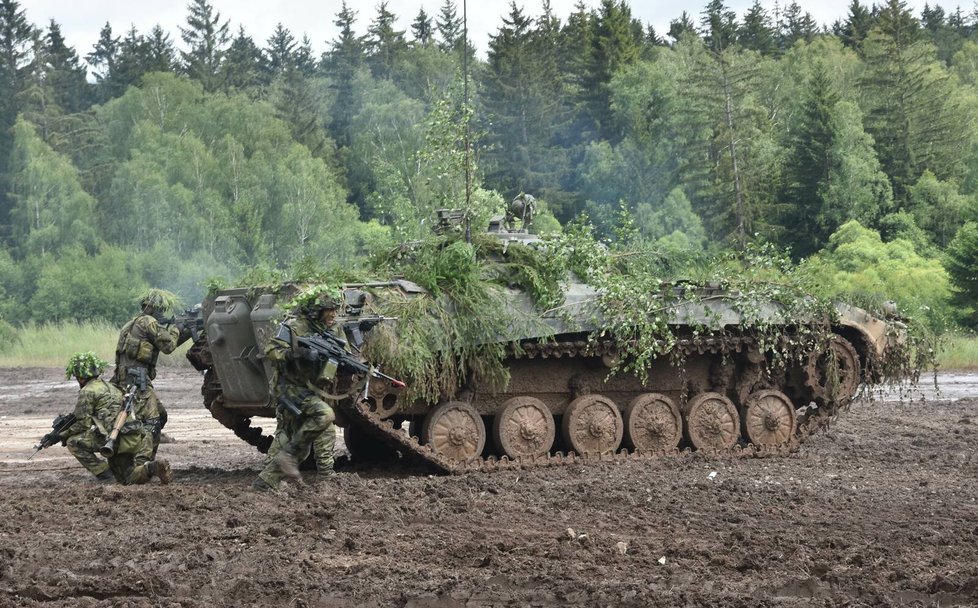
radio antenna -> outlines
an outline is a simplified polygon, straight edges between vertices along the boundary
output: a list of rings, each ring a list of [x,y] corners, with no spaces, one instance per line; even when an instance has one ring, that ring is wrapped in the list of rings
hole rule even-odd
[[[462,0],[463,8],[463,43],[462,47],[463,59],[463,109],[464,131],[463,138],[464,142],[465,188],[465,234],[467,243],[471,243],[471,168],[470,127],[468,81],[468,48],[467,25],[467,0]]]

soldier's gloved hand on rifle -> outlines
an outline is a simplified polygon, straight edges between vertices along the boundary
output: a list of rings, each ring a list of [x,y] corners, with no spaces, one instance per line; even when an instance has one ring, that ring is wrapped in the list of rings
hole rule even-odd
[[[61,436],[54,432],[50,432],[42,437],[40,445],[45,447],[49,447],[62,442]]]
[[[300,346],[295,349],[287,352],[287,357],[296,360],[304,360],[312,362],[315,362],[319,360],[319,356],[315,350],[306,347]]]

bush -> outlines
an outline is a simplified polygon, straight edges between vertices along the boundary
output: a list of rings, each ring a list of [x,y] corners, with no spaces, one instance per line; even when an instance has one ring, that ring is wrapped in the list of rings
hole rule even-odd
[[[886,300],[895,300],[901,312],[917,319],[933,330],[943,331],[952,319],[951,290],[948,274],[938,260],[919,255],[910,241],[901,238],[885,243],[877,232],[863,227],[855,220],[842,225],[830,238],[828,247],[805,261],[801,266],[810,281],[809,290],[824,298],[844,300],[876,312]]]
[[[51,258],[42,265],[37,281],[37,289],[30,301],[30,317],[48,322],[57,322],[67,320],[97,320],[102,319],[121,324],[132,315],[137,294],[147,286],[135,277],[130,267],[132,258],[120,249],[106,247],[92,258],[79,249],[69,250],[59,258]]]

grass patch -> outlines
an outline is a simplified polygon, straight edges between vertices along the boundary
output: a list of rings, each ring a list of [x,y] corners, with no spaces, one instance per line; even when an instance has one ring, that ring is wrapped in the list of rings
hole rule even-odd
[[[938,358],[939,370],[950,370],[971,371],[978,370],[978,336],[972,333],[962,334],[955,333],[945,336]]]
[[[107,322],[67,322],[40,325],[31,322],[13,331],[14,339],[0,344],[0,367],[64,367],[71,355],[77,352],[92,351],[110,363],[110,371],[115,359],[115,350],[120,328]],[[186,367],[190,365],[184,356],[190,345],[189,340],[170,355],[160,355],[159,366],[174,367]]]

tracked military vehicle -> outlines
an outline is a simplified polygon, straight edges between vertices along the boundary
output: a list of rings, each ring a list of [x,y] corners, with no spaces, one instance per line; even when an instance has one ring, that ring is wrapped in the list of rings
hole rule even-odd
[[[628,338],[609,333],[602,317],[600,290],[569,276],[562,282],[562,306],[542,310],[523,289],[503,287],[508,314],[530,322],[508,324],[508,331],[481,337],[485,345],[494,345],[506,381],[489,383],[476,372],[460,375],[458,384],[424,396],[410,390],[417,378],[403,377],[407,390],[341,370],[330,390],[337,397],[335,407],[352,458],[419,458],[446,472],[561,464],[592,459],[648,459],[685,449],[742,454],[790,452],[857,395],[857,391],[882,379],[887,355],[904,347],[904,325],[893,318],[887,320],[840,303],[820,317],[790,318],[784,305],[772,300],[742,307],[741,294],[718,285],[665,284],[658,295],[670,332],[655,344],[658,354],[628,371]],[[221,290],[206,299],[200,311],[202,331],[187,356],[204,375],[203,402],[217,420],[263,452],[267,450],[271,437],[258,426],[260,418],[276,416],[268,385],[270,368],[261,353],[285,311],[281,309],[302,287],[290,283],[272,288],[245,287]],[[373,340],[397,338],[399,320],[383,318],[393,304],[435,297],[415,283],[396,277],[386,281],[343,285],[343,307],[337,321],[347,334],[350,352],[365,361]],[[493,221],[488,234],[506,246],[528,246],[540,241],[509,218]],[[458,217],[443,212],[441,226],[448,229]],[[782,354],[793,347],[791,358]]]

